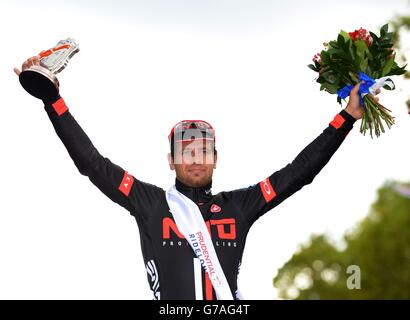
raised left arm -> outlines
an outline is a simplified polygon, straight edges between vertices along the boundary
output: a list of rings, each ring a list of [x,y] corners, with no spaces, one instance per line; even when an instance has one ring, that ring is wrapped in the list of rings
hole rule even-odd
[[[306,185],[311,183],[315,177],[327,163],[340,146],[352,128],[355,121],[362,116],[362,108],[359,104],[358,89],[357,85],[350,95],[349,103],[347,107],[335,116],[324,131],[298,154],[294,160],[283,168],[275,172],[267,178],[259,183],[247,188],[227,192],[227,196],[231,198],[240,208],[244,215],[244,219],[251,224],[262,215],[276,206]]]

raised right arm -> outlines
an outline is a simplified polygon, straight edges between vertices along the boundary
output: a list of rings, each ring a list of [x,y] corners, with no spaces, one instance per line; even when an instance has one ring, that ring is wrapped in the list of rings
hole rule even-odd
[[[160,188],[136,179],[129,173],[100,154],[86,134],[74,118],[66,105],[64,100],[58,93],[53,96],[47,96],[41,97],[47,113],[58,136],[62,141],[74,163],[81,174],[88,176],[91,182],[113,201],[119,204],[133,214],[139,213],[135,216],[138,222],[144,222],[149,216],[150,209],[157,201],[159,197],[164,197],[164,191]],[[39,57],[35,56],[25,61],[22,66],[23,71],[33,64],[39,64]],[[22,73],[16,67],[14,70],[18,76]]]
[[[55,102],[49,102],[45,101],[45,109],[59,138],[60,138],[79,171],[83,175],[88,176],[92,183],[97,186],[100,190],[112,200],[130,211],[133,209],[130,199],[130,192],[134,182],[134,178],[120,167],[101,155],[95,147],[89,138],[71,114],[62,97],[56,97]]]

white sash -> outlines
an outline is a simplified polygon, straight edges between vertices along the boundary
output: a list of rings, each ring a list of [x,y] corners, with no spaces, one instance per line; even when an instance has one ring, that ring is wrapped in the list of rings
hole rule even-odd
[[[215,290],[218,300],[233,300],[233,296],[215,251],[215,249],[204,220],[198,206],[190,199],[178,191],[174,184],[166,193],[166,199],[179,231],[180,231],[189,243],[194,252],[200,261],[202,266],[207,273]]]

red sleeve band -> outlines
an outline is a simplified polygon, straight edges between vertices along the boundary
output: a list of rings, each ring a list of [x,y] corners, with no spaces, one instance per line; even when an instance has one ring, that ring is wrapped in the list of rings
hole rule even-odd
[[[338,129],[342,126],[345,121],[345,119],[339,114],[338,113],[330,124],[331,125],[336,129]]]
[[[124,176],[118,189],[125,195],[128,197],[132,186],[134,182],[134,179],[132,175],[128,174],[129,173],[125,171]]]
[[[59,116],[60,116],[68,110],[68,107],[67,107],[63,98],[60,98],[54,103],[52,105],[53,108],[58,115]]]
[[[266,202],[268,203],[273,199],[276,197],[276,193],[271,184],[269,178],[268,178],[260,182],[260,186],[261,190]]]

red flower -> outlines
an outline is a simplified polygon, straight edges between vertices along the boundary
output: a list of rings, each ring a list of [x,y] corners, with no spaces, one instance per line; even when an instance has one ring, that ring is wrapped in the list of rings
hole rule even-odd
[[[352,40],[355,41],[358,39],[358,32],[357,30],[354,32],[349,32],[349,35]]]
[[[317,53],[313,58],[312,60],[315,62],[319,62],[317,63],[321,64],[321,53]]]
[[[361,28],[358,30],[353,31],[355,32],[349,32],[349,35],[350,37],[353,41],[354,42],[358,40],[362,40],[365,41],[366,45],[369,46],[372,44],[373,40],[373,39],[369,33],[366,29]]]

